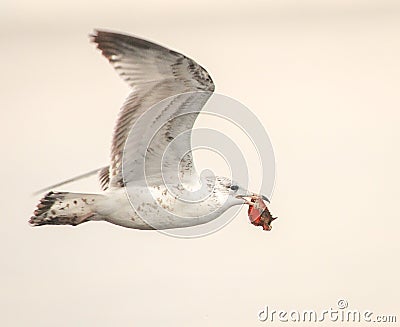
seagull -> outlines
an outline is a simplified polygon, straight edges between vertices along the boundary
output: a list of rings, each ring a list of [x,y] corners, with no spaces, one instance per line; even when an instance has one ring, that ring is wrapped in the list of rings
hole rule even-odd
[[[182,54],[159,45],[134,36],[102,30],[95,30],[89,37],[121,77],[132,89],[119,112],[112,140],[110,165],[97,170],[102,192],[95,194],[50,191],[41,199],[29,222],[32,226],[51,225],[77,225],[90,221],[103,221],[129,228],[141,230],[183,228],[207,223],[215,219],[231,207],[236,205],[251,204],[249,198],[256,196],[227,177],[198,175],[194,166],[190,146],[191,138],[190,133],[198,114],[214,91],[215,86],[208,72],[196,62]],[[58,184],[56,186],[87,176],[94,172],[89,173]],[[152,133],[151,141],[142,135]],[[159,126],[153,132],[152,126]],[[265,196],[260,197],[269,202]],[[154,107],[160,109],[153,112]]]

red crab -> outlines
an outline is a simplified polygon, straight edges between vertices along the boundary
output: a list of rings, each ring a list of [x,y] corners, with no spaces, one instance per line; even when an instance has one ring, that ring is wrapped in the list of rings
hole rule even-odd
[[[269,231],[272,229],[271,222],[278,218],[276,217],[272,217],[272,216],[263,200],[260,196],[253,196],[250,201],[249,204],[248,215],[251,223],[256,226],[262,226],[264,231],[265,230]]]

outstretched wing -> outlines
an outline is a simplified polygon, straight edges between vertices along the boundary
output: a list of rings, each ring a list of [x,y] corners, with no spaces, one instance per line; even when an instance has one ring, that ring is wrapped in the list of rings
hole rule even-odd
[[[46,187],[36,191],[31,195],[35,196],[51,190],[64,185],[69,184],[74,182],[97,174],[99,177],[101,188],[102,190],[106,190],[108,187],[108,174],[109,166],[104,166],[106,167],[98,168],[96,169],[80,175],[76,176],[55,184]]]
[[[142,39],[117,33],[97,30],[91,36],[92,40],[123,79],[132,87],[132,91],[123,105],[119,114],[114,132],[111,153],[111,163],[109,169],[109,186],[113,187],[124,186],[124,181],[122,177],[122,160],[125,144],[132,127],[140,116],[163,99],[171,98],[164,103],[166,109],[163,114],[163,120],[167,117],[174,117],[181,112],[185,112],[186,118],[177,118],[162,126],[153,142],[157,141],[156,148],[146,149],[133,160],[139,160],[144,154],[150,163],[150,172],[153,165],[157,166],[163,151],[174,138],[184,130],[191,129],[198,113],[189,113],[183,110],[191,105],[200,110],[214,90],[214,85],[211,78],[205,69],[189,58],[179,53]],[[130,148],[135,147],[139,148],[149,145],[139,139],[135,139],[130,142]],[[191,97],[183,95],[175,98],[170,97],[185,93],[202,91],[205,95]],[[190,147],[190,136],[182,147]],[[128,178],[133,180],[138,177],[132,172]],[[189,153],[186,157],[186,164],[192,161]],[[102,173],[103,180],[107,180]],[[150,126],[141,126],[142,129]],[[154,117],[155,122],[159,117]]]

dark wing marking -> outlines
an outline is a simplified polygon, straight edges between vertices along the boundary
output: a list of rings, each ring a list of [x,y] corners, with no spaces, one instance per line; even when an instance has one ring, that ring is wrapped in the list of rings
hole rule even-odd
[[[104,191],[108,189],[109,185],[109,166],[105,166],[107,167],[103,167],[98,173],[99,180],[101,188]]]

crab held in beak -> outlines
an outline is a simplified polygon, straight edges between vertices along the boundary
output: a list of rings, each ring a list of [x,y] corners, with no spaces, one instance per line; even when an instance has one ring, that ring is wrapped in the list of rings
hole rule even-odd
[[[249,200],[245,199],[247,197],[242,197],[246,202],[249,206],[248,212],[248,216],[252,224],[256,226],[262,226],[263,230],[270,231],[272,229],[271,222],[278,218],[272,216],[264,201],[263,200],[267,201],[269,204],[269,200],[265,196],[253,194],[250,198]]]

